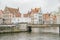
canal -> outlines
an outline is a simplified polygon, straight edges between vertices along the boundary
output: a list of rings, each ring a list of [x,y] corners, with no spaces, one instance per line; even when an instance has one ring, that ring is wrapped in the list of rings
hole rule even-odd
[[[0,34],[0,40],[59,40],[59,35],[57,34],[43,33],[32,33],[22,32],[20,33],[10,33]]]

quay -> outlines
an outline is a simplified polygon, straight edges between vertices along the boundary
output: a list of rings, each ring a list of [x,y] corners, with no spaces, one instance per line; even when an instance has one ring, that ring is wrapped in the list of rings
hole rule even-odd
[[[55,33],[59,33],[59,27],[60,25],[58,24],[31,24],[23,23],[19,23],[21,24],[11,25],[0,25],[0,33],[7,32],[17,32],[26,31],[27,32],[29,28],[27,27],[31,27],[31,30],[33,31],[30,31],[35,33],[40,32],[44,32]]]
[[[44,33],[58,33],[59,35],[59,30],[60,24],[39,24],[41,25],[37,24],[29,24],[31,25],[27,25],[31,27],[33,33],[43,32]]]
[[[9,24],[10,25],[0,25],[0,33],[11,32],[18,32],[19,31],[16,26],[17,25],[13,25]]]
[[[28,26],[30,26],[34,28],[34,27],[36,28],[45,27],[43,28],[48,27],[58,27],[60,25],[58,24],[28,24]]]

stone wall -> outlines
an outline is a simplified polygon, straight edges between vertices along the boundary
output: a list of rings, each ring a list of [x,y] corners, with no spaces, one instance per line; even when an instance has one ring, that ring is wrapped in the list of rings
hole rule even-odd
[[[45,28],[32,28],[32,32],[34,32],[38,33],[43,32],[54,33],[59,33],[59,27],[47,27]]]

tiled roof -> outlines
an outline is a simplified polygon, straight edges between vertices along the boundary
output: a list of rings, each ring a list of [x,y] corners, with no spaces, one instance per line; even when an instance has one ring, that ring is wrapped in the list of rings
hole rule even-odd
[[[32,11],[30,12],[37,13],[42,10],[39,8],[35,8],[30,10]]]
[[[17,16],[15,17],[21,17],[21,13],[14,14]]]
[[[19,11],[19,7],[18,9],[14,8],[7,7],[6,6],[5,11],[7,8],[10,13],[13,13],[13,15],[15,15],[17,17],[21,17],[21,13]]]
[[[50,17],[50,14],[43,14],[43,18],[46,20],[50,19],[51,18],[54,20],[56,20],[56,15],[52,15],[52,17]]]
[[[7,9],[12,13],[18,12],[20,10],[15,8],[6,7],[5,9]]]
[[[50,19],[50,14],[43,14],[43,19],[47,20]]]
[[[3,14],[3,12],[4,11],[0,10],[0,14]]]
[[[24,17],[28,17],[30,15],[28,14],[23,14]]]

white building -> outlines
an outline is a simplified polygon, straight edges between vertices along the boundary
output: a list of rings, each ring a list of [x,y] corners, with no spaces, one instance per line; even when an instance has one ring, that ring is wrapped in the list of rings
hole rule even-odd
[[[23,14],[22,21],[23,22],[31,23],[31,17],[30,19],[28,12],[27,14]]]
[[[16,17],[12,18],[12,23],[16,23],[14,24],[19,23],[23,23],[21,22],[26,23],[30,23],[31,22],[31,18],[27,15],[29,14],[22,14],[21,17]]]
[[[43,24],[43,14],[41,12],[37,15],[39,15],[39,24]]]
[[[60,24],[60,12],[57,12],[56,14],[57,20],[57,24]]]
[[[43,22],[42,13],[35,13],[34,16],[34,24],[43,24]]]
[[[34,15],[34,24],[39,24],[39,15],[40,14],[36,13]]]
[[[54,12],[50,14],[50,23],[53,24],[57,24],[57,15],[55,14],[56,12],[54,14]]]
[[[15,17],[16,18],[12,18],[12,22],[13,24],[20,23],[22,21],[21,18]]]
[[[31,22],[31,18],[27,18],[23,17],[22,20],[22,22],[30,23]]]
[[[42,20],[43,18],[42,17],[41,8],[33,8],[35,9],[31,9],[31,14],[30,15],[32,24],[42,24],[43,23]]]
[[[59,6],[59,10],[56,14],[57,18],[57,24],[60,24],[60,8]]]
[[[55,12],[54,10],[53,15],[56,15],[56,24],[60,24],[60,7],[58,12]]]
[[[57,15],[57,24],[60,24],[60,15]]]

